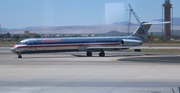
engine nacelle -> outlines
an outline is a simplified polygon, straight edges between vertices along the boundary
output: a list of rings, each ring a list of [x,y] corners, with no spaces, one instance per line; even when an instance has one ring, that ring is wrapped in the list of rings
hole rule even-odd
[[[137,40],[127,39],[123,39],[122,41],[121,39],[121,44],[124,46],[137,46],[142,45],[142,41],[141,40]]]

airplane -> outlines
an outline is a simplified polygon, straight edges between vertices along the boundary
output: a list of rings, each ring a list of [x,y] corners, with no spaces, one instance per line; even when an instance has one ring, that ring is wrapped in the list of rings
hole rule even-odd
[[[12,52],[17,54],[18,56],[18,58],[22,58],[22,54],[39,53],[61,52],[84,51],[86,52],[86,56],[90,57],[92,56],[92,52],[99,52],[99,56],[102,57],[106,56],[104,51],[108,51],[119,50],[129,49],[130,47],[139,46],[143,44],[146,36],[152,24],[165,24],[170,22],[155,22],[157,23],[147,22],[143,21],[137,29],[136,29],[134,33],[128,36],[117,36],[99,37],[79,37],[61,38],[33,38],[25,39],[21,41],[17,44],[12,47],[11,50]]]

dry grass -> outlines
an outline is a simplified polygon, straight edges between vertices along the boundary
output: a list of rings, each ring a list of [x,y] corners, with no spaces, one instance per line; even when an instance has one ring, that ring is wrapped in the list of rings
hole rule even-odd
[[[176,42],[178,43],[145,43],[141,46],[145,46],[158,47],[166,47],[164,46],[169,47],[180,47],[180,42]]]
[[[3,42],[0,42],[0,47],[11,47],[15,45],[16,44],[18,43],[13,43],[5,42],[1,43]]]
[[[141,49],[142,52],[147,52],[160,53],[160,52],[163,53],[180,53],[180,49]]]

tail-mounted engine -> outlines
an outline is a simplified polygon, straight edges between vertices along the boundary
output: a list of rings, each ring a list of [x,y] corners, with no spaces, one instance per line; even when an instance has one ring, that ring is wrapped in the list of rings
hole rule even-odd
[[[127,39],[122,39],[120,43],[124,46],[137,46],[142,45],[142,41],[141,40],[137,40]]]

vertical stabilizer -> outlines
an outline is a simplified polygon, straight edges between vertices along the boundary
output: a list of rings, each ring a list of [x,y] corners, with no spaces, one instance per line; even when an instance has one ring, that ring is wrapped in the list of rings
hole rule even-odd
[[[139,37],[142,39],[144,39],[148,32],[152,24],[145,24],[149,22],[141,22],[140,26],[136,29],[136,31],[130,36],[134,36]]]
[[[168,24],[171,22],[167,21],[165,22],[141,22],[140,26],[137,28],[137,30],[130,36],[135,36],[141,38],[143,41],[148,32],[151,26],[151,25],[156,24]]]

